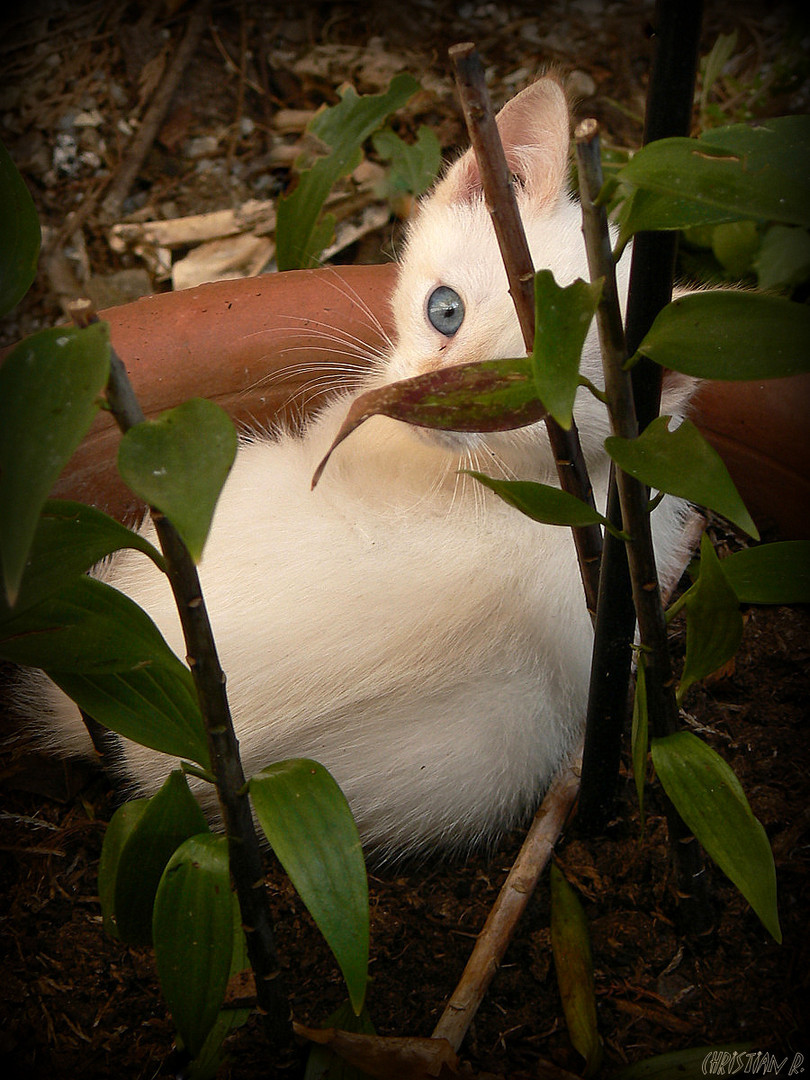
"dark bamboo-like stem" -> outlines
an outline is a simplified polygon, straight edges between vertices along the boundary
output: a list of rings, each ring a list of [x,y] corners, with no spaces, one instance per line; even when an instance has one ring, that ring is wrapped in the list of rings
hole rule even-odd
[[[646,110],[643,145],[662,138],[690,135],[694,92],[702,18],[702,0],[657,0],[654,18],[655,51]],[[634,237],[626,321],[627,355],[633,355],[660,310],[670,301],[678,241],[678,232],[641,232]],[[632,378],[640,431],[658,414],[661,380],[661,368],[643,357],[634,367]]]
[[[534,298],[534,268],[520,217],[508,167],[486,86],[483,66],[473,43],[461,43],[451,47],[449,53],[453,63],[463,111],[480,172],[485,196],[498,240],[527,353],[534,348],[535,321]],[[575,424],[567,432],[549,416],[545,421],[561,488],[593,506],[593,494]],[[596,525],[572,529],[588,609],[593,618],[596,611],[602,542],[601,528]]]
[[[196,567],[175,528],[162,513],[152,507],[150,511],[165,560],[167,574],[176,602],[184,636],[188,663],[193,677],[204,722],[209,753],[229,849],[231,872],[239,901],[250,961],[255,975],[257,1000],[268,1038],[275,1047],[288,1044],[292,1037],[289,1005],[276,948],[264,884],[262,856],[252,814],[225,688],[225,676],[219,661]],[[106,394],[109,407],[122,433],[145,419],[121,360],[111,347],[111,369]],[[88,300],[72,305],[71,315],[78,326],[98,320]]]
[[[635,620],[625,546],[622,541],[606,533],[603,553],[587,716],[578,827],[592,833],[604,827],[612,815],[617,789],[623,732],[627,723],[632,639]],[[644,144],[660,138],[690,134],[702,9],[701,0],[657,0],[654,16],[654,53],[645,118]],[[677,233],[639,233],[634,240],[625,328],[627,355],[634,354],[657,314],[670,301],[677,240]],[[632,385],[639,430],[643,430],[659,411],[661,372],[659,366],[643,358],[633,368]],[[617,526],[620,520],[618,491],[611,481],[606,516]]]
[[[600,574],[585,730],[581,788],[577,819],[577,827],[587,835],[603,829],[612,816],[617,792],[623,732],[627,721],[633,634],[636,619],[624,540],[606,531]],[[605,516],[616,529],[621,529],[621,510],[619,496],[612,469]]]
[[[613,435],[628,439],[637,437],[638,428],[630,376],[624,369],[626,349],[606,212],[596,201],[603,185],[597,121],[584,120],[575,132],[584,233],[591,280],[604,280],[597,316],[607,398]],[[654,554],[647,487],[621,469],[614,470],[622,516],[623,531],[631,537],[626,543],[633,599],[645,667],[648,713],[652,737],[663,737],[679,730],[679,712],[675,694],[676,682],[671,663],[664,612]],[[703,863],[698,844],[688,831],[671,803],[666,799],[667,821],[679,885],[692,929],[704,929],[708,921],[708,907],[702,885]]]

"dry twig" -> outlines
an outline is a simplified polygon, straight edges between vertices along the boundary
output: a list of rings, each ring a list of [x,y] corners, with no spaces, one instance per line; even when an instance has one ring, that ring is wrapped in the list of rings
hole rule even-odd
[[[461,977],[433,1033],[434,1039],[445,1038],[457,1051],[501,962],[519,921],[548,862],[559,837],[574,808],[578,792],[581,754],[563,770],[551,785],[532,823],[518,855],[490,912]]]
[[[550,787],[482,930],[460,980],[435,1029],[432,1037],[447,1039],[455,1050],[459,1048],[502,958],[567,820],[571,816],[578,795],[581,751]],[[532,350],[534,338],[534,269],[511,185],[506,159],[485,87],[483,69],[473,45],[466,43],[451,47],[450,54],[455,67],[466,120],[505,265],[526,348]],[[592,494],[574,426],[569,434],[547,419],[549,437],[556,459],[562,488],[592,503]],[[573,530],[589,610],[595,613],[602,532],[598,530]]]
[[[208,21],[211,0],[200,0],[189,19],[186,33],[161,81],[139,128],[128,148],[127,152],[102,204],[102,209],[107,216],[114,219],[120,215],[121,207],[144,161],[165,117],[181,78],[199,43]]]
[[[460,43],[448,50],[454,67],[464,115],[480,171],[484,192],[494,225],[527,351],[531,352],[534,346],[535,317],[534,312],[534,268],[517,206],[506,159],[487,91],[483,66],[473,43]],[[594,507],[593,495],[575,424],[567,432],[548,416],[545,421],[562,489]],[[580,568],[588,611],[595,616],[602,542],[600,525],[572,529]]]

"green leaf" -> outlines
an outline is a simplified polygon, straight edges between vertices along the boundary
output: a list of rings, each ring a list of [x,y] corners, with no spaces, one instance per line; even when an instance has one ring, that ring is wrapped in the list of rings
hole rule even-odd
[[[129,547],[139,550],[149,556],[160,570],[164,568],[163,556],[146,539],[97,509],[70,500],[47,500],[42,511],[27,559],[20,590],[12,611],[0,594],[0,620],[20,613],[61,588],[70,577],[82,574],[112,552]]]
[[[190,675],[162,664],[124,672],[89,674],[62,672],[47,672],[52,681],[82,709],[104,726],[142,745],[177,758],[194,761],[204,769],[210,769],[210,760],[195,688]]]
[[[734,656],[742,640],[743,624],[737,594],[727,580],[708,535],[704,533],[701,539],[700,572],[698,579],[685,595],[684,601],[686,612],[686,653],[683,670],[677,694],[679,705],[692,684],[714,672]]]
[[[686,1080],[690,1077],[709,1075],[727,1076],[745,1073],[749,1051],[753,1048],[750,1042],[717,1046],[702,1046],[667,1053],[643,1060],[626,1067],[613,1075],[613,1080]]]
[[[645,826],[644,807],[644,793],[649,745],[649,729],[646,684],[646,661],[643,653],[639,653],[637,667],[631,733],[631,743],[633,774],[638,800],[642,834]]]
[[[712,241],[712,250],[719,263],[734,278],[741,279],[751,272],[754,260],[760,248],[760,238],[756,223],[751,221],[735,221],[717,225],[713,230]]]
[[[110,934],[132,945],[151,945],[154,898],[165,866],[179,845],[191,836],[209,831],[205,816],[189,788],[184,775],[178,770],[173,770],[155,796],[123,804],[115,813],[105,834],[99,867],[99,895],[105,928]]]
[[[148,808],[150,800],[145,798],[131,800],[121,805],[114,813],[105,832],[99,866],[98,890],[104,928],[111,937],[120,938],[116,914],[116,888],[118,867],[122,853],[125,849],[129,839],[137,829]]]
[[[592,955],[587,921],[579,899],[553,860],[550,871],[551,907],[551,942],[557,978],[567,1027],[571,1043],[586,1062],[584,1077],[591,1077],[598,1071],[602,1056],[602,1048],[597,1025]]]
[[[109,367],[109,341],[107,324],[97,323],[85,329],[63,328],[42,331],[19,344],[0,366],[0,556],[8,601],[15,602],[29,550],[43,504],[56,480],[91,424],[98,408],[98,397],[107,382]]]
[[[701,378],[735,381],[777,378],[810,371],[810,307],[790,300],[749,292],[726,290],[712,290],[680,297],[662,309],[639,347],[639,352],[664,367]]]
[[[381,125],[386,117],[405,104],[420,86],[410,75],[398,74],[392,79],[387,91],[379,95],[358,96],[351,87],[345,89],[338,104],[319,113],[308,126],[308,131],[332,149],[332,153],[316,162],[312,168],[301,171],[295,191],[279,200],[276,232],[277,246],[276,257],[279,270],[315,267],[321,251],[331,242],[335,220],[331,217],[319,223],[318,219],[327,196],[338,179],[349,174],[360,163],[362,145]]]
[[[391,163],[391,168],[387,183],[387,187],[394,191],[405,192],[418,196],[425,192],[433,182],[441,167],[441,145],[434,131],[428,127],[423,125],[418,128],[416,143],[408,144],[388,127],[374,134],[372,141],[375,151],[382,159]]]
[[[252,1009],[222,1008],[202,1047],[189,1067],[188,1080],[214,1080],[225,1058],[225,1054],[222,1049],[223,1042],[234,1029],[245,1024],[250,1017]],[[233,950],[229,975],[230,979],[250,969],[245,934],[242,925],[241,912],[236,894],[232,892]]]
[[[448,431],[483,432],[509,430],[535,423],[546,415],[546,410],[537,393],[530,358],[521,358],[467,363],[439,369],[364,392],[353,400],[344,421],[329,450],[314,473],[313,486],[317,483],[334,449],[363,422],[375,415],[383,415],[419,426]]]
[[[746,549],[736,552],[722,560],[721,569],[734,590],[740,603],[757,604],[781,604],[810,603],[810,541],[799,540],[772,543]]]
[[[195,562],[200,560],[218,498],[234,460],[237,447],[237,435],[233,424],[225,411],[213,402],[198,398],[190,400],[152,420],[147,420],[130,428],[121,440],[118,455],[119,472],[130,488],[150,505],[160,510],[176,528]]]
[[[61,589],[27,611],[0,623],[1,654],[16,663],[57,671],[102,673],[126,671],[155,663],[182,664],[168,647],[151,620],[131,599],[105,583],[90,577],[80,576],[68,581]]]
[[[672,138],[657,140],[642,148],[618,174],[617,180],[627,188],[638,190],[621,212],[620,247],[634,233],[645,230],[684,228],[697,224],[746,219],[810,226],[810,205],[807,200],[806,179],[810,171],[810,116],[790,116],[767,120],[754,125],[740,124],[706,131],[700,139]]]
[[[721,224],[736,220],[737,216],[733,211],[707,205],[688,199],[679,198],[667,192],[620,187],[619,191],[624,193],[624,199],[619,205],[615,216],[620,229],[614,254],[618,257],[634,234],[643,231],[665,231],[693,229],[700,226]]]
[[[810,276],[810,232],[802,228],[774,224],[765,231],[758,253],[753,263],[759,286],[762,290],[792,288],[807,281]]]
[[[42,668],[59,687],[99,723],[146,746],[177,757],[188,758],[208,768],[209,758],[205,734],[191,673],[172,652],[149,617],[125,595],[95,579],[81,576],[68,581],[62,589],[28,610],[0,624],[0,656],[18,664]]]
[[[41,231],[37,212],[27,187],[4,145],[0,141],[0,317],[12,310],[27,292],[35,277],[41,242]]]
[[[360,839],[346,799],[327,770],[316,762],[306,759],[294,759],[269,766],[249,780],[250,793],[260,824],[274,851],[325,938],[342,971],[355,1012],[359,1013],[363,1004],[368,973],[369,935],[368,886]]]
[[[579,367],[584,343],[601,295],[602,282],[588,283],[578,279],[565,288],[558,286],[550,270],[541,270],[534,275],[535,315],[536,319],[533,358],[533,371],[539,396],[554,419],[567,431],[571,427],[573,404],[579,384]]]
[[[154,906],[153,931],[156,964],[162,992],[184,1045],[193,1056],[199,1054],[218,1018],[225,995],[234,950],[233,941],[234,931],[227,842],[225,837],[207,833],[190,837],[175,852],[166,866],[157,889]]]
[[[608,437],[605,441],[606,451],[621,469],[652,488],[676,495],[721,514],[752,536],[758,538],[758,532],[735,487],[721,458],[690,421],[685,420],[673,431],[668,430],[669,417],[659,416],[637,438],[628,440],[617,436]]]
[[[772,852],[764,829],[752,812],[739,781],[733,771],[721,757],[691,732],[681,731],[652,741],[652,756],[657,775],[680,816],[711,858],[741,892],[775,940],[781,942],[776,895],[776,876]]]
[[[580,527],[600,523],[610,528],[609,522],[594,509],[576,497],[553,486],[530,481],[507,481],[494,479],[474,470],[463,470],[494,492],[506,502],[536,521],[547,524]]]

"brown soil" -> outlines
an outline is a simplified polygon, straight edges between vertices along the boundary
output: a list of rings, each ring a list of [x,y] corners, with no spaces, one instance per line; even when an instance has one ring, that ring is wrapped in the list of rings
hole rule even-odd
[[[688,722],[733,765],[773,845],[777,864],[784,945],[777,946],[719,871],[709,869],[714,929],[700,937],[681,929],[658,794],[650,791],[646,832],[641,838],[631,781],[624,775],[617,818],[599,838],[582,838],[574,825],[557,849],[560,865],[583,899],[592,934],[599,1017],[609,1068],[680,1048],[738,1041],[798,1064],[795,1054],[808,1054],[808,773],[806,734],[810,618],[806,609],[750,609],[744,645],[733,667],[688,697]],[[172,105],[171,123],[144,163],[124,212],[172,203],[177,216],[273,195],[287,182],[284,168],[250,170],[267,151],[277,108],[312,108],[335,99],[336,86],[351,78],[362,92],[378,91],[398,68],[413,71],[432,91],[405,114],[404,127],[429,122],[447,148],[463,141],[445,51],[456,40],[475,40],[493,72],[492,92],[502,101],[548,60],[575,71],[584,111],[599,116],[618,145],[637,145],[649,57],[643,4],[455,5],[439,1],[404,4],[243,5],[219,2]],[[161,1001],[150,951],[123,947],[101,931],[96,880],[99,851],[114,801],[100,776],[42,758],[18,741],[3,752],[0,851],[3,933],[0,942],[0,1057],[8,1076],[67,1078],[171,1076],[172,1027]],[[59,231],[66,211],[103,192],[104,168],[116,169],[126,142],[115,127],[152,93],[143,73],[165,43],[174,51],[188,19],[185,5],[32,4],[3,37],[2,137],[25,172],[46,227]],[[371,1016],[381,1034],[430,1035],[521,841],[516,833],[492,855],[372,872]],[[544,1062],[577,1072],[582,1063],[568,1041],[550,956],[548,887],[543,879],[461,1052],[475,1072],[513,1078],[548,1076]],[[773,73],[775,64],[795,65],[790,10],[755,4],[707,5],[705,47],[736,26],[738,67],[719,87],[719,102],[738,119],[749,105],[768,114],[806,110],[806,88]],[[318,1026],[344,998],[339,972],[284,875],[269,869],[272,906],[296,1019]],[[270,1056],[255,1018],[232,1039],[223,1076],[279,1078],[302,1075],[296,1053]],[[67,114],[95,108],[104,121],[82,145],[97,155],[64,176],[54,174],[52,152]],[[2,331],[6,342],[60,317],[55,281],[44,272]],[[93,275],[136,265],[132,256],[111,253],[101,216],[91,211],[83,229]],[[231,167],[195,172],[183,155],[185,139],[225,131],[211,159]],[[391,239],[377,235],[344,257],[361,259]],[[767,78],[762,96],[753,93],[757,76]],[[240,56],[248,79],[240,92]],[[255,59],[270,50],[270,68]]]

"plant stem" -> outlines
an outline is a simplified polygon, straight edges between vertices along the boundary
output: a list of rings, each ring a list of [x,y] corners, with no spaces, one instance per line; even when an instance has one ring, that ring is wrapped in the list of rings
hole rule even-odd
[[[517,313],[527,353],[534,349],[535,321],[534,298],[534,267],[518,209],[506,159],[486,86],[483,66],[473,43],[461,43],[451,47],[449,52],[454,68],[464,116],[480,172],[483,189],[505,265],[510,291]],[[549,416],[545,420],[561,488],[594,507],[593,494],[575,424],[567,432]],[[593,618],[596,611],[602,542],[601,528],[596,525],[572,529],[588,609]]]
[[[637,438],[638,426],[630,376],[624,369],[626,348],[606,211],[595,203],[603,184],[597,121],[585,119],[575,132],[585,241],[591,280],[602,278],[604,282],[597,317],[611,425],[614,435],[628,439]],[[615,474],[624,530],[631,537],[626,546],[631,579],[633,602],[639,629],[640,646],[644,653],[649,723],[653,737],[663,737],[679,730],[679,716],[665,620],[653,548],[647,486],[617,468]],[[707,910],[701,879],[703,864],[698,846],[667,799],[667,822],[682,895],[695,901],[689,905],[691,927],[701,929],[707,924]]]
[[[628,702],[633,635],[636,619],[628,564],[624,541],[606,530],[601,566],[586,717],[581,789],[577,818],[578,828],[587,835],[602,829],[612,817],[618,781],[622,739],[629,711]],[[605,516],[615,528],[622,529],[621,505],[612,467]]]
[[[585,241],[591,280],[603,279],[602,293],[596,316],[603,358],[605,385],[613,435],[632,440],[639,433],[630,377],[623,367],[627,355],[607,218],[604,209],[595,205],[602,183],[598,129],[595,120],[585,120],[577,127],[576,140]],[[678,729],[678,713],[674,693],[674,676],[672,672],[652,541],[651,520],[648,510],[649,495],[646,486],[617,468],[615,473],[624,530],[632,537],[627,546],[635,610],[646,660],[648,697],[654,735],[667,735]]]
[[[632,643],[635,621],[625,544],[607,533],[603,552],[589,695],[578,826],[590,834],[602,829],[613,813],[619,770],[622,736],[626,724]],[[690,133],[702,11],[702,0],[657,0],[653,21],[655,45],[645,117],[643,143],[671,136],[686,136]],[[633,355],[658,313],[670,301],[678,233],[639,233],[634,239],[625,328],[627,355]],[[661,373],[659,366],[643,357],[634,366],[631,378],[639,430],[643,430],[659,412]],[[606,515],[614,525],[621,519],[616,482],[611,478]]]
[[[159,510],[149,508],[166,562],[167,575],[174,595],[183,630],[189,666],[193,677],[203,718],[222,817],[228,841],[231,872],[238,897],[249,957],[255,976],[258,1007],[263,1016],[266,1035],[274,1046],[289,1044],[292,1036],[288,999],[280,969],[266,897],[262,860],[225,688],[225,675],[220,665],[196,567],[175,528]],[[121,360],[111,347],[111,365],[106,400],[122,433],[145,419]],[[98,320],[89,301],[79,301],[70,308],[75,325],[85,326]]]
[[[643,145],[659,139],[675,136],[688,136],[691,130],[694,92],[702,18],[702,0],[657,0],[654,19],[656,45],[646,109]],[[627,354],[632,356],[660,310],[670,301],[679,233],[675,232],[640,232],[634,238],[626,320]],[[633,369],[632,379],[640,431],[658,414],[661,380],[661,368],[643,356]]]

